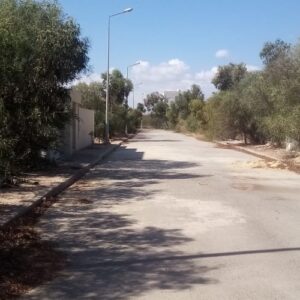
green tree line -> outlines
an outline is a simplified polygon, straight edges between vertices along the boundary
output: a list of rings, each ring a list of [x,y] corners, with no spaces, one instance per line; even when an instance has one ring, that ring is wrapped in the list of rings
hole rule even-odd
[[[211,139],[243,138],[246,143],[263,143],[270,141],[278,145],[283,145],[287,137],[300,142],[300,44],[292,45],[280,40],[273,42],[266,42],[260,54],[264,66],[262,71],[248,72],[245,64],[230,64],[218,67],[218,70],[212,81],[218,91],[205,101],[200,86],[194,85],[187,91],[180,92],[173,102],[169,103],[164,99],[157,100],[155,104],[150,107],[152,122],[156,127],[168,127],[178,130],[185,130],[193,132],[201,132]],[[149,94],[145,100],[146,108],[153,94]],[[164,106],[164,114],[160,108],[158,113],[156,106]]]
[[[80,27],[72,18],[66,15],[55,0],[0,0],[0,186],[4,183],[11,183],[15,175],[22,171],[28,170],[42,165],[46,160],[45,154],[50,150],[59,149],[62,143],[62,134],[67,123],[76,116],[72,115],[70,92],[70,85],[83,72],[88,70],[88,55],[89,43],[87,39],[81,36]],[[114,70],[110,75],[110,100],[109,107],[110,131],[112,135],[135,132],[141,121],[143,106],[136,109],[128,108],[127,98],[133,87],[132,82],[124,78],[120,71]],[[95,110],[95,136],[102,138],[104,133],[106,84],[106,74],[102,74],[102,81],[89,84],[81,83],[72,88],[79,90],[82,96],[82,107]]]
[[[141,122],[143,110],[144,109],[139,106],[135,109],[129,107],[127,101],[129,94],[133,89],[133,85],[131,81],[125,78],[119,70],[115,69],[110,75],[109,82],[110,91],[109,116],[110,136],[123,135],[126,133],[135,133]],[[95,112],[95,136],[100,139],[104,138],[105,128],[106,93],[107,73],[102,73],[102,81],[96,81],[89,84],[85,83],[78,83],[74,88],[82,94],[82,106],[89,109],[93,109]]]

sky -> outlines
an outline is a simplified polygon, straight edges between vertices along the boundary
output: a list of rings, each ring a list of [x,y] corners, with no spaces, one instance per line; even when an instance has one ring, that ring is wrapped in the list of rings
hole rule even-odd
[[[141,102],[145,95],[153,91],[186,90],[193,84],[199,84],[207,98],[214,90],[211,80],[216,72],[218,66],[230,63],[245,63],[249,71],[259,70],[263,67],[258,54],[266,41],[274,41],[278,38],[293,44],[297,43],[300,36],[300,20],[299,16],[300,0],[123,0],[60,0],[59,2],[66,14],[74,18],[81,27],[82,35],[90,40],[89,61],[90,69],[89,74],[81,77],[81,81],[89,82],[100,79],[100,74],[106,71],[107,65],[107,32],[108,16],[120,12],[129,7],[133,8],[132,12],[116,16],[111,19],[111,36],[110,67],[119,69],[126,76],[127,66],[137,62],[141,63],[129,69],[129,78],[135,83],[135,93],[130,95],[129,104]]]

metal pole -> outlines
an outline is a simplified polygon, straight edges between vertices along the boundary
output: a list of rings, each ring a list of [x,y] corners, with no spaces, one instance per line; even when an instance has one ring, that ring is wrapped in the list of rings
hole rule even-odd
[[[106,103],[105,122],[105,143],[109,143],[109,120],[108,116],[109,106],[109,76],[110,58],[110,19],[111,17],[109,15],[108,22],[108,35],[107,54],[107,73],[106,92]]]
[[[140,64],[140,62],[135,62],[137,63],[132,64],[128,66],[127,65],[127,70],[126,75],[127,81],[128,83],[129,75],[129,68],[131,68],[135,66]],[[128,96],[130,95],[127,95],[126,98],[126,117],[127,117],[129,105],[128,107]],[[126,121],[125,132],[127,135],[128,128],[127,123],[127,119]],[[133,85],[133,89],[134,91],[134,87]]]
[[[109,143],[109,114],[108,116],[109,108],[109,86],[110,80],[109,76],[110,58],[110,23],[111,17],[112,17],[126,13],[130,12],[134,9],[130,8],[126,8],[128,9],[124,9],[123,11],[109,16],[108,21],[108,28],[107,47],[107,77],[106,96],[106,103],[105,122],[105,143]]]
[[[135,102],[134,97],[134,85],[132,90],[133,96],[133,110],[135,106],[134,100]]]
[[[126,96],[126,119],[125,132],[126,136],[128,133],[128,126],[127,122],[128,108],[128,93]],[[127,66],[127,71],[126,76],[127,82],[128,84],[128,72],[129,66]]]

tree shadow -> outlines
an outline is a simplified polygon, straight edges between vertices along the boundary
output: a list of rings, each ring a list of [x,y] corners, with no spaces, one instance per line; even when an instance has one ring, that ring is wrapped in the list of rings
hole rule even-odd
[[[41,196],[45,194],[45,189],[50,188],[42,184],[37,185],[33,184],[21,184],[23,185],[6,188],[0,190],[0,227],[15,216],[16,214],[32,204],[34,198]]]
[[[208,267],[190,260],[185,259],[174,262],[170,259],[160,259],[170,257],[179,257],[185,253],[174,248],[194,240],[183,235],[179,229],[162,229],[154,226],[142,228],[135,227],[136,221],[125,215],[107,212],[99,212],[92,208],[79,212],[81,204],[70,206],[63,211],[59,202],[57,207],[50,212],[50,223],[49,219],[41,224],[46,240],[55,240],[60,245],[59,251],[68,251],[68,266],[60,277],[50,283],[44,288],[29,296],[28,299],[79,299],[129,299],[134,296],[158,289],[173,290],[185,290],[199,284],[214,284],[218,282],[214,279],[209,277],[209,272],[219,267]]]
[[[209,277],[209,272],[220,266],[208,267],[192,260],[180,260],[175,263],[171,260],[161,260],[160,257],[179,257],[187,254],[179,248],[194,240],[183,234],[179,228],[160,228],[156,226],[144,226],[128,215],[110,211],[110,207],[128,202],[145,201],[156,193],[160,192],[156,185],[163,180],[188,180],[211,176],[206,174],[197,175],[192,168],[199,168],[198,164],[193,163],[162,160],[143,160],[143,153],[123,146],[103,164],[97,166],[82,180],[70,188],[52,208],[47,213],[47,218],[43,218],[39,224],[44,239],[54,241],[60,245],[58,250],[68,253],[68,266],[60,277],[28,296],[28,299],[91,299],[124,300],[150,291],[164,289],[177,291],[188,289],[195,285],[202,284],[213,284],[218,281]],[[144,260],[151,256],[151,261]]]
[[[125,202],[142,201],[149,199],[156,193],[160,192],[158,184],[164,181],[171,180],[197,180],[213,176],[209,174],[198,174],[201,164],[181,161],[157,160],[143,160],[143,152],[139,152],[133,148],[121,147],[118,151],[102,164],[96,166],[91,173],[88,174],[64,194],[65,203],[71,203],[75,199],[81,199],[84,201],[97,201],[101,207],[107,207]]]
[[[140,138],[131,140],[133,142],[141,142],[145,143],[145,142],[149,143],[147,142],[153,143],[151,142],[156,143],[162,143],[177,142],[181,143],[182,141],[183,140],[169,139],[143,139]]]

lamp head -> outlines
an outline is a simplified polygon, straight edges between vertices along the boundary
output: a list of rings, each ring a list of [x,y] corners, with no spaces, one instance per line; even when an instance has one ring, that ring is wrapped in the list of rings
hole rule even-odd
[[[132,11],[134,9],[132,8],[127,8],[122,11],[125,13],[127,13]]]

